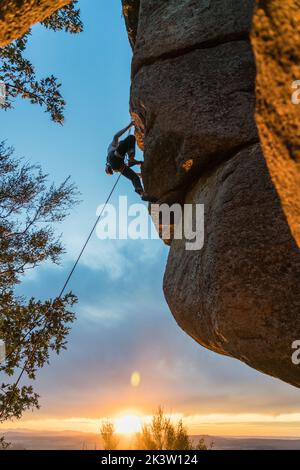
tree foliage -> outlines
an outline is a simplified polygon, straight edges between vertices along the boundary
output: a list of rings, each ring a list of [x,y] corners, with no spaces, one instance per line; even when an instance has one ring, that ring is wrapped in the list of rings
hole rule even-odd
[[[24,56],[31,34],[30,29],[23,37],[16,40],[4,47],[0,49],[0,80],[6,84],[7,96],[5,103],[0,106],[6,110],[13,108],[14,100],[18,97],[28,100],[33,104],[39,104],[45,111],[49,113],[53,121],[62,124],[64,121],[64,116],[65,102],[60,91],[61,85],[56,77],[52,75],[39,79],[37,77],[35,68],[31,62]],[[57,11],[41,23],[47,28],[56,31],[65,31],[74,34],[83,31],[83,26],[80,17],[80,11],[76,6],[77,0]]]
[[[76,8],[77,0],[71,3],[60,9],[55,12],[41,23],[47,28],[51,29],[55,31],[65,31],[74,34],[79,33],[83,31],[83,26],[82,22],[80,18],[80,9]]]
[[[140,433],[137,434],[136,448],[139,450],[207,450],[204,440],[200,439],[198,443],[194,445],[188,434],[186,429],[183,424],[182,420],[180,420],[175,424],[171,422],[170,418],[165,415],[162,407],[159,407],[157,411],[153,416],[151,422],[143,425]]]
[[[70,326],[74,319],[74,313],[70,310],[76,301],[75,295],[68,293],[61,299],[42,301],[33,299],[27,300],[16,295],[16,286],[26,272],[47,261],[58,263],[63,250],[60,240],[55,234],[53,224],[63,221],[69,210],[77,201],[77,192],[68,179],[57,187],[47,184],[47,175],[43,174],[40,166],[33,166],[14,157],[12,148],[7,148],[3,141],[0,145],[0,337],[6,343],[6,361],[0,365],[0,372],[11,378],[10,384],[6,379],[0,386],[0,422],[7,419],[20,418],[24,411],[38,406],[38,396],[34,391],[32,385],[22,385],[18,378],[35,379],[37,370],[48,362],[51,351],[59,354],[66,344],[66,339]]]
[[[16,287],[26,272],[46,262],[58,263],[63,250],[59,237],[56,237],[53,225],[63,221],[69,210],[77,201],[76,190],[67,178],[60,186],[48,185],[47,178],[39,166],[32,165],[14,157],[12,148],[8,148],[3,141],[0,145],[0,338],[6,342],[6,359],[0,366],[0,371],[6,378],[0,385],[0,422],[10,419],[19,418],[25,410],[39,407],[38,395],[34,391],[31,381],[35,379],[37,371],[48,362],[51,352],[60,353],[66,346],[66,338],[74,318],[72,308],[77,298],[70,292],[63,297],[42,301],[32,298],[28,300],[16,294]],[[49,114],[54,122],[63,123],[65,103],[60,91],[61,85],[54,75],[38,79],[34,65],[25,57],[26,50],[31,34],[30,29],[23,37],[0,49],[0,80],[6,84],[7,99],[1,106],[6,110],[13,108],[14,100],[19,97],[29,100],[33,104],[39,104]],[[74,1],[53,14],[42,23],[47,29],[77,33],[83,30],[79,9]],[[1,438],[1,447],[5,447],[5,441]]]
[[[196,450],[203,451],[208,449],[203,438],[199,439],[197,443],[193,443],[192,439],[189,436],[187,430],[184,426],[182,420],[180,420],[176,423],[172,423],[169,417],[165,415],[162,407],[159,407],[157,411],[152,417],[151,422],[143,425],[141,430],[136,436],[134,447],[137,450]],[[119,442],[115,432],[115,427],[112,421],[108,420],[103,420],[100,430],[104,450],[116,450]]]
[[[114,424],[110,421],[105,419],[102,423],[100,430],[100,434],[102,439],[103,445],[104,450],[116,450],[118,446],[119,441],[115,434],[115,428]]]
[[[0,436],[0,450],[7,450],[10,446],[11,444],[5,441],[5,439],[3,435],[1,438]]]
[[[56,263],[64,250],[59,239],[55,237],[52,224],[63,221],[68,214],[68,210],[76,200],[76,191],[74,185],[69,182],[69,178],[57,187],[53,185],[47,188],[47,175],[43,174],[40,167],[31,165],[13,157],[13,149],[6,147],[4,141],[0,145],[0,288],[15,285],[19,280],[19,275],[45,261],[49,260]]]

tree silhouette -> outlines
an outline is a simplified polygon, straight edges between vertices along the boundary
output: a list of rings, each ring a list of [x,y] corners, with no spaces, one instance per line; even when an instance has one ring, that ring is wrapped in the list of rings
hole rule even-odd
[[[3,141],[0,145],[0,337],[6,344],[6,360],[0,366],[0,372],[4,372],[7,377],[12,377],[12,383],[2,383],[0,387],[0,422],[13,418],[20,418],[24,411],[38,406],[38,396],[31,385],[22,385],[16,380],[19,372],[28,379],[34,380],[37,370],[48,362],[51,350],[59,354],[66,344],[66,339],[70,326],[74,319],[74,313],[70,311],[76,301],[76,297],[69,292],[61,299],[41,301],[32,298],[28,301],[15,293],[16,286],[21,282],[23,274],[47,261],[58,263],[63,250],[60,240],[55,234],[53,224],[62,222],[67,215],[69,210],[77,201],[77,192],[68,179],[58,186],[47,185],[47,175],[43,174],[39,166],[33,166],[13,157],[13,149],[7,148]]]
[[[31,165],[13,157],[13,149],[9,148],[2,142],[0,146],[0,338],[5,341],[7,357],[4,363],[0,364],[0,371],[8,377],[0,386],[0,422],[14,418],[20,418],[25,410],[39,407],[38,396],[31,385],[22,385],[21,378],[29,380],[35,379],[37,370],[48,362],[51,351],[58,353],[66,347],[66,338],[75,315],[71,310],[77,298],[71,292],[58,299],[42,301],[32,298],[28,300],[16,295],[16,287],[26,272],[47,261],[58,263],[63,250],[60,239],[55,236],[53,224],[63,221],[69,210],[77,201],[76,189],[67,178],[59,187],[47,184],[47,177],[38,166]],[[37,78],[34,66],[24,56],[31,33],[29,29],[24,36],[0,49],[0,80],[6,84],[7,98],[0,106],[6,110],[13,108],[14,98],[21,97],[41,106],[50,114],[52,120],[62,124],[64,119],[63,113],[65,105],[57,78],[52,75],[41,79]],[[55,12],[41,23],[48,29],[77,33],[83,29],[79,10],[76,6],[76,0],[57,11],[53,7],[53,3],[60,6],[68,2],[56,1],[47,3],[47,11]],[[3,12],[3,8],[15,8],[15,1],[5,1],[5,5],[1,5],[2,23],[6,17]],[[37,3],[37,9],[45,7],[46,1]],[[20,9],[25,2],[18,2]],[[8,13],[7,22],[12,17]]]
[[[0,49],[0,81],[4,82],[6,86],[7,96],[5,102],[0,105],[5,110],[12,109],[14,100],[18,97],[28,100],[33,104],[39,104],[45,111],[49,113],[53,121],[62,124],[64,121],[64,116],[65,102],[60,92],[61,85],[56,77],[52,75],[39,79],[37,79],[35,68],[31,62],[24,57],[31,34],[30,29],[25,35]],[[64,31],[74,34],[81,32],[83,27],[80,17],[80,11],[76,6],[77,1],[75,1],[52,14],[50,17],[45,19],[42,23],[46,28],[56,31]]]
[[[136,436],[134,447],[137,450],[196,450],[203,451],[208,449],[203,438],[201,438],[195,445],[188,435],[187,430],[184,426],[182,420],[180,420],[176,423],[172,423],[169,417],[165,415],[162,407],[159,407],[157,411],[152,417],[151,422],[143,425],[141,430]],[[103,421],[100,429],[100,433],[102,438],[104,450],[116,450],[119,442],[116,436],[114,423],[108,419]]]
[[[141,432],[137,433],[136,448],[139,450],[208,450],[202,438],[195,446],[189,437],[181,419],[177,423],[173,424],[170,419],[165,415],[162,407],[159,407],[157,411],[153,416],[151,422],[147,423],[142,426]]]
[[[10,446],[11,444],[5,441],[4,436],[2,437],[0,437],[0,450],[7,450]]]
[[[119,441],[115,434],[115,428],[114,424],[110,421],[108,420],[104,420],[106,421],[103,421],[100,429],[101,439],[102,437],[103,446],[104,450],[116,450],[118,446]]]

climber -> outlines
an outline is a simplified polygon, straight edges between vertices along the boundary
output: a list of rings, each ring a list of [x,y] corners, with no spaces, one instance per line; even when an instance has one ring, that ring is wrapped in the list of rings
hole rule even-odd
[[[140,179],[137,173],[130,168],[135,165],[141,166],[143,162],[135,160],[136,140],[134,135],[129,135],[123,140],[119,141],[121,136],[135,125],[132,121],[128,126],[116,133],[108,148],[107,153],[106,166],[105,170],[107,175],[111,175],[115,172],[120,172],[132,182],[135,190],[141,197],[145,201],[149,201],[149,197],[145,193]],[[128,155],[128,165],[124,162],[126,154]]]

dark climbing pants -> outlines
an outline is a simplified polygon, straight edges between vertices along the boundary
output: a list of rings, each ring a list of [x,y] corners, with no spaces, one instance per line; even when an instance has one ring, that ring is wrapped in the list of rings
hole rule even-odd
[[[130,168],[126,165],[124,165],[124,169],[122,173],[125,177],[131,181],[133,185],[136,192],[140,194],[141,193],[143,192],[143,188],[140,179],[136,173]]]

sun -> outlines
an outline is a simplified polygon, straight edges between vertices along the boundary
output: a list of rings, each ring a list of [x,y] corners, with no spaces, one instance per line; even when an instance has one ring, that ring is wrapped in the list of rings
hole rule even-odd
[[[141,419],[139,416],[133,415],[127,415],[115,419],[114,421],[115,425],[116,431],[119,434],[130,434],[135,433],[140,431],[141,427]]]

